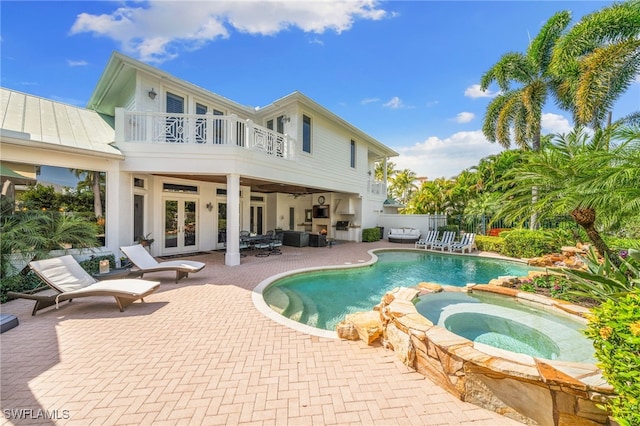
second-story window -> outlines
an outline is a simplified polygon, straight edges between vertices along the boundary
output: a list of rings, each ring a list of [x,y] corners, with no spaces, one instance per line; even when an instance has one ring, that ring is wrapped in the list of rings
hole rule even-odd
[[[278,116],[275,120],[276,125],[276,129],[275,129],[277,133],[284,134],[284,115],[280,115],[282,116]],[[273,130],[274,130],[274,119],[268,119],[266,123],[268,129]]]
[[[311,118],[303,114],[303,120],[302,137],[303,141],[302,148],[303,152],[311,153]]]
[[[165,138],[167,142],[184,142],[184,121],[183,117],[172,117],[168,116],[166,119],[165,134]],[[180,114],[184,113],[184,98],[167,92],[166,105],[166,111],[169,115],[171,113],[176,113]]]
[[[350,143],[350,166],[351,168],[355,168],[356,164],[356,144],[354,140],[351,140]]]

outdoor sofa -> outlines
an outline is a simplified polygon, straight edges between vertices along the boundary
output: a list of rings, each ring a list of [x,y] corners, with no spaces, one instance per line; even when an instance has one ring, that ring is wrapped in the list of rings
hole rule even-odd
[[[401,243],[414,244],[420,239],[421,233],[419,229],[413,228],[391,228],[388,235],[388,241],[390,242]]]

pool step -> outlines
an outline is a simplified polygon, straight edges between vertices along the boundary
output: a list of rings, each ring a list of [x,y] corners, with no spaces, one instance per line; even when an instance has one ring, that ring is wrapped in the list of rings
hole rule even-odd
[[[287,294],[278,287],[274,286],[275,287],[269,289],[264,298],[265,302],[269,305],[270,308],[282,315],[286,311],[290,304],[290,300]]]
[[[304,295],[300,295],[304,305],[304,311],[300,321],[301,322],[310,326],[315,327],[317,326],[319,317],[318,311],[316,305],[312,299]]]
[[[289,302],[288,307],[283,311],[282,315],[291,319],[295,321],[299,322],[302,317],[304,313],[304,304],[302,300],[298,295],[298,294],[284,287],[280,290],[288,296]]]

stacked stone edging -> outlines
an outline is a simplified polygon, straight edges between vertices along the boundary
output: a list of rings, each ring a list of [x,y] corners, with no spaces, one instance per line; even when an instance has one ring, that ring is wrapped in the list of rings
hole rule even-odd
[[[338,337],[353,340],[361,339],[371,344],[380,339],[384,347],[394,350],[401,361],[434,381],[460,399],[494,411],[526,424],[535,425],[610,425],[609,414],[596,406],[613,395],[613,389],[603,378],[600,370],[594,365],[535,358],[477,344],[435,325],[418,313],[412,300],[422,292],[435,292],[443,290],[438,284],[421,283],[415,288],[397,288],[383,296],[381,303],[372,312],[351,314],[337,327]],[[560,309],[568,313],[584,317],[588,310],[575,305],[497,285],[475,285],[467,291],[485,291],[526,300],[530,303],[543,303],[548,307]]]

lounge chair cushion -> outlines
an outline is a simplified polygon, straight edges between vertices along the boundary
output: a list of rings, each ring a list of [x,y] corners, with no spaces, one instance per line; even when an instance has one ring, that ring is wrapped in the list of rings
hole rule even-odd
[[[136,279],[125,279],[98,281],[86,272],[70,254],[61,257],[30,262],[29,266],[46,284],[59,294],[53,295],[42,293],[30,294],[26,293],[11,293],[12,297],[21,297],[37,301],[32,314],[33,316],[39,309],[56,304],[60,301],[69,300],[80,297],[99,296],[113,296],[121,311],[129,304],[138,299],[142,300],[145,296],[159,289],[159,282]]]
[[[389,241],[392,242],[415,243],[420,237],[421,233],[420,229],[410,228],[391,228],[388,237]]]
[[[158,262],[141,244],[129,246],[124,246],[120,248],[121,250],[140,272],[145,273],[167,271],[175,271],[176,275],[175,282],[188,276],[188,273],[194,273],[203,269],[207,264],[195,261],[183,260],[175,260]]]

